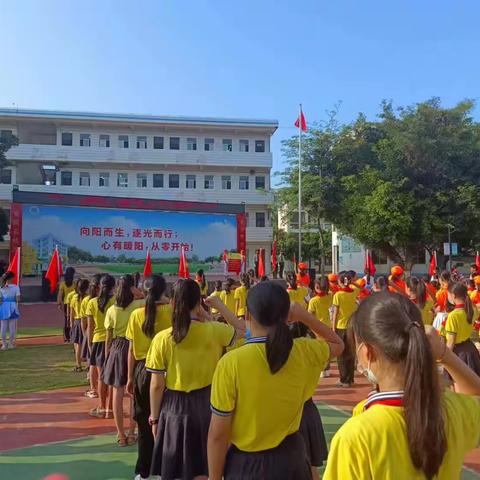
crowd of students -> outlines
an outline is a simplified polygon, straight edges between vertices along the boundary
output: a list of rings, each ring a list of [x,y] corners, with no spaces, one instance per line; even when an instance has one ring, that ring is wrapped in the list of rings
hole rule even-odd
[[[116,280],[108,274],[76,279],[74,269],[67,269],[59,291],[58,302],[65,315],[65,335],[75,346],[75,370],[80,372],[87,360],[90,389],[85,393],[97,403],[88,413],[98,418],[114,418],[120,447],[138,443],[136,479],[276,479],[306,480],[318,478],[317,468],[326,463],[325,479],[419,478],[458,479],[465,453],[478,445],[480,434],[480,384],[480,357],[472,338],[480,304],[480,274],[472,273],[473,286],[453,281],[447,271],[437,279],[404,278],[403,268],[395,265],[389,277],[358,277],[354,272],[342,272],[311,280],[305,268],[286,274],[287,288],[281,282],[256,279],[253,271],[242,274],[238,280],[216,281],[211,292],[203,270],[198,272],[195,279],[179,279],[170,290],[161,274],[145,278],[141,287],[130,274]],[[319,380],[330,375],[330,363],[336,357],[339,371],[338,388],[352,387],[356,368],[374,385],[374,392],[354,409],[354,414],[336,434],[328,454],[322,422],[312,398]],[[124,412],[124,393],[128,394],[128,412]]]

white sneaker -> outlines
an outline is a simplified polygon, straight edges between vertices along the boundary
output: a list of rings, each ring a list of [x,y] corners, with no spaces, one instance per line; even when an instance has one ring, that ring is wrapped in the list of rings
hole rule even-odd
[[[4,344],[4,346],[3,344],[0,350],[7,350],[7,345]]]
[[[11,344],[7,347],[10,349],[14,349],[16,347],[12,344]]]

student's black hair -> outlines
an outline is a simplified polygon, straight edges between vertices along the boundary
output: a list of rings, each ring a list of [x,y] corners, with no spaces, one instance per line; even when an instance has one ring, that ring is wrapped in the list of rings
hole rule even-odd
[[[250,287],[250,278],[248,274],[244,273],[240,276],[240,280],[243,286],[248,290]]]
[[[351,280],[357,276],[355,275],[357,275],[355,271],[351,270],[350,270],[346,272],[350,278],[350,280]]]
[[[125,274],[120,277],[118,281],[117,286],[115,304],[120,308],[124,309],[130,305],[134,299],[134,296],[131,288],[135,286],[135,280],[133,276],[129,274]]]
[[[139,287],[140,279],[141,277],[140,272],[135,272],[133,276],[134,281],[134,285],[137,289]]]
[[[257,322],[267,330],[266,353],[267,360],[271,373],[274,374],[281,370],[287,361],[291,350],[293,346],[293,341],[292,336],[286,323],[289,314],[290,306],[290,300],[288,294],[285,289],[275,282],[263,282],[250,289],[247,296],[247,309]]]
[[[109,274],[105,274],[101,277],[100,282],[98,300],[98,307],[101,313],[105,313],[106,306],[113,295],[113,290],[115,286],[115,281],[114,277]]]
[[[295,290],[297,289],[297,279],[295,273],[290,271],[286,273],[286,281],[290,289]]]
[[[88,293],[88,294],[92,299],[97,297],[98,295],[98,291],[100,283],[100,280],[102,276],[101,274],[94,274],[91,279],[89,288]]]
[[[381,275],[375,280],[375,283],[377,287],[381,292],[386,291],[388,291],[388,280],[385,276]]]
[[[255,277],[255,273],[254,269],[249,269],[247,272],[247,274],[251,277]]]
[[[437,474],[447,450],[447,445],[438,374],[429,341],[424,331],[420,310],[405,296],[383,292],[366,298],[360,305],[352,320],[353,333],[358,344],[362,342],[373,347],[384,354],[394,364],[404,364],[405,381],[403,402],[408,446],[413,465],[424,473],[427,479],[432,480]]]
[[[203,290],[205,287],[207,283],[206,282],[205,274],[203,269],[199,269],[196,274],[201,280],[201,289]]]
[[[449,293],[453,294],[455,298],[461,299],[465,305],[465,309],[467,316],[467,320],[470,325],[473,321],[474,313],[474,308],[470,298],[468,292],[467,288],[465,284],[459,282],[455,282],[450,284],[448,288]]]
[[[153,338],[155,335],[155,324],[157,309],[157,303],[165,293],[167,286],[166,282],[163,276],[154,274],[145,279],[143,286],[145,294],[145,319],[141,329],[149,338]]]
[[[330,286],[328,279],[326,276],[323,276],[318,279],[315,280],[314,284],[321,292],[325,293],[325,294],[329,292]]]
[[[215,291],[221,291],[222,289],[222,284],[221,280],[217,280],[214,285]]]
[[[440,280],[447,283],[450,283],[451,279],[451,273],[445,270],[441,272],[440,276]]]
[[[228,295],[230,293],[232,288],[234,284],[234,280],[231,278],[227,278],[226,282],[225,283],[225,290]]]
[[[5,286],[7,281],[12,279],[15,278],[15,274],[11,271],[6,271],[2,276],[0,281],[2,289]]]
[[[75,269],[72,267],[67,267],[64,273],[64,280],[67,287],[71,287],[73,284],[74,277],[75,273]]]
[[[268,276],[264,275],[260,278],[260,282],[264,282],[269,281],[269,280]]]
[[[349,286],[353,277],[352,277],[350,272],[342,272],[339,276],[339,284],[344,288]]]
[[[422,280],[414,276],[412,276],[407,279],[407,285],[410,291],[415,295],[416,303],[421,311],[424,307],[426,302],[427,296],[427,292],[425,284]]]
[[[475,264],[477,263],[472,263],[471,265],[470,263],[470,268],[473,269],[475,269],[476,272],[478,269],[477,265]]]
[[[178,344],[185,338],[189,330],[191,322],[191,311],[200,304],[201,299],[200,288],[198,284],[193,279],[185,279],[181,282],[178,282],[175,287],[173,298],[172,334],[173,340]]]
[[[89,280],[85,278],[82,278],[78,280],[76,287],[76,292],[81,300],[82,299],[87,295],[87,292],[89,288],[89,284],[90,284]]]

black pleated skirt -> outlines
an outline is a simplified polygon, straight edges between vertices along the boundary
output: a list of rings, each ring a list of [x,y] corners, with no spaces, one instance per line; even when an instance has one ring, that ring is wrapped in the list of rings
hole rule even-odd
[[[300,433],[296,433],[288,436],[276,447],[268,450],[256,452],[247,452],[241,451],[234,446],[230,447],[227,457],[224,475],[224,480],[311,480],[311,470],[306,451],[304,441]]]
[[[311,398],[305,403],[299,431],[303,438],[305,443],[307,456],[311,465],[317,467],[321,467],[328,457],[328,450],[321,418],[317,408]]]
[[[81,326],[81,320],[79,319],[75,319],[74,321],[72,330],[70,336],[71,342],[75,344],[79,344],[81,345],[83,341],[83,334]]]
[[[480,375],[480,354],[474,343],[470,339],[465,341],[454,346],[453,351],[466,365],[478,375]],[[445,377],[450,380],[452,379],[448,372],[445,369]]]
[[[159,419],[158,432],[153,453],[151,474],[161,476],[162,480],[191,480],[194,476],[208,475],[207,446],[208,431],[211,417],[210,402],[210,386],[189,393],[169,390],[165,391]]]
[[[92,343],[92,348],[90,356],[90,365],[102,368],[104,367],[105,359],[105,342],[105,341]]]
[[[123,337],[116,337],[113,341],[107,358],[105,362],[105,367],[103,373],[103,380],[106,385],[112,386],[117,388],[125,386],[127,384],[128,374],[128,359],[129,341]]]

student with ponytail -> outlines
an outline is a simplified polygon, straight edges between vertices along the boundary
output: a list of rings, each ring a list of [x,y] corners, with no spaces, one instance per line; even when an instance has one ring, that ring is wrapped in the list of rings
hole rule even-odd
[[[233,344],[237,336],[241,337],[245,334],[244,321],[237,318],[218,297],[210,297],[206,299],[207,306],[217,308],[228,324],[211,321],[201,304],[200,288],[196,282],[188,278],[176,284],[174,289],[172,327],[158,334],[153,340],[146,361],[147,370],[152,373],[150,392],[151,415],[150,422],[156,439],[152,461],[151,475],[161,476],[162,480],[187,479],[208,479],[207,450],[207,435],[211,414],[209,406],[210,400],[210,387],[216,366],[225,348]]]
[[[147,479],[150,475],[154,439],[149,421],[150,413],[150,384],[151,376],[145,367],[145,362],[150,345],[156,334],[172,326],[172,308],[166,294],[167,283],[162,275],[150,275],[143,283],[143,289],[145,297],[145,306],[134,310],[130,316],[126,332],[126,337],[129,341],[128,362],[128,375],[126,391],[134,397],[134,418],[138,425],[138,455],[135,470],[137,480]]]
[[[206,280],[205,274],[203,269],[199,269],[196,274],[196,276],[195,280],[199,286],[200,287],[201,295],[202,299],[205,299],[208,295],[208,284]]]
[[[284,288],[274,282],[264,282],[250,289],[247,299],[248,316],[247,320],[252,336],[242,347],[226,354],[219,362],[213,379],[211,399],[212,416],[209,433],[208,444],[209,480],[232,479],[257,480],[310,480],[312,476],[304,441],[299,432],[304,405],[313,395],[321,372],[330,358],[338,355],[342,350],[343,344],[336,334],[296,302],[291,304],[288,295]],[[292,338],[287,321],[299,322],[319,338]]]
[[[126,338],[126,332],[131,313],[138,308],[144,305],[143,295],[136,289],[133,275],[126,274],[119,278],[115,298],[115,304],[108,308],[105,319],[105,326],[107,333],[105,347],[105,368],[103,374],[103,382],[113,389],[113,412],[117,433],[117,444],[122,447],[134,444],[136,440],[135,433],[135,423],[133,419],[133,398],[130,398],[130,410],[129,414],[130,426],[128,435],[125,434],[123,405],[124,393],[128,375],[128,358],[129,342]]]
[[[434,307],[434,303],[427,290],[424,280],[412,276],[407,279],[407,294],[410,299],[421,311],[422,319],[424,325],[433,325]]]
[[[228,308],[232,313],[235,313],[235,296],[234,280],[228,277],[225,283],[225,287],[220,297],[222,301]]]
[[[307,308],[308,303],[308,299],[309,293],[308,288],[302,285],[298,285],[297,281],[297,277],[294,272],[289,272],[286,274],[287,290],[288,294],[291,302],[296,302],[303,307]]]
[[[70,301],[70,324],[71,340],[74,345],[75,359],[76,365],[74,369],[75,372],[81,372],[83,371],[81,363],[82,361],[82,352],[83,336],[81,314],[81,305],[83,300],[86,296],[89,285],[88,279],[78,279],[76,286],[76,290]]]
[[[75,288],[74,283],[75,269],[72,267],[67,267],[64,274],[64,280],[60,284],[57,297],[57,303],[58,307],[64,314],[64,342],[70,342],[70,330],[68,312],[67,295],[72,292],[73,292]]]
[[[86,310],[88,325],[88,336],[91,353],[90,358],[90,365],[95,367],[98,375],[98,389],[99,401],[98,406],[88,412],[92,416],[102,418],[109,418],[111,409],[107,409],[108,386],[103,382],[102,374],[105,362],[105,345],[106,337],[105,318],[108,308],[113,304],[115,300],[113,291],[115,286],[115,280],[110,274],[106,274],[101,277],[98,297],[92,298],[88,303]]]
[[[246,314],[246,300],[248,291],[250,287],[250,279],[247,273],[243,273],[240,277],[241,286],[236,289],[234,294],[235,304],[235,312],[236,316],[244,319]]]
[[[462,283],[450,283],[448,291],[448,302],[454,305],[454,309],[449,313],[445,323],[445,327],[447,346],[452,351],[478,375],[480,375],[480,354],[470,338],[473,332],[474,321],[476,320],[477,313],[469,297],[466,285]],[[451,376],[447,375],[448,379]]]
[[[480,395],[480,378],[465,366],[445,345],[434,329],[429,326],[423,327],[420,310],[406,296],[380,293],[363,300],[352,321],[359,368],[376,387],[376,392],[354,409],[354,416],[346,422],[334,436],[324,476],[325,480],[345,480],[394,478],[413,480],[448,480],[460,478],[464,454],[478,445],[480,426],[480,405],[478,400],[467,395]],[[449,391],[441,392],[436,361],[440,361],[465,395],[459,395]]]

